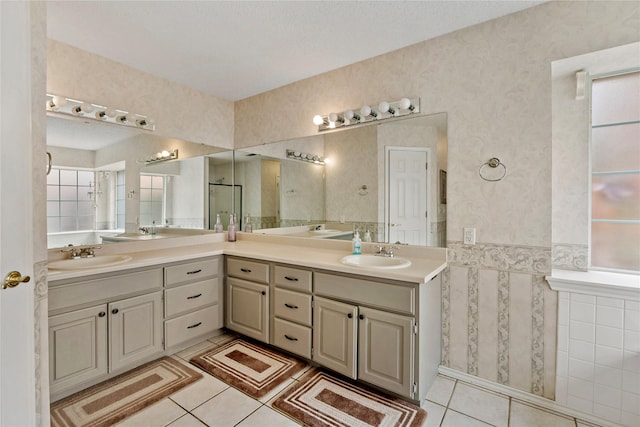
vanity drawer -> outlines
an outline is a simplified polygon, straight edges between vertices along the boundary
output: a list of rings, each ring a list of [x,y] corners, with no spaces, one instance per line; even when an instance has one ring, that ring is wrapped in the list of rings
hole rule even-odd
[[[274,282],[276,286],[296,290],[312,293],[312,272],[307,270],[276,265],[274,269]]]
[[[203,259],[196,261],[173,266],[165,267],[164,272],[165,282],[165,286],[169,286],[185,282],[200,280],[204,278],[218,275],[219,265],[218,259]]]
[[[415,287],[389,284],[366,280],[321,273],[316,273],[314,276],[315,294],[363,304],[388,310],[398,311],[410,314],[415,314],[415,297],[416,291]]]
[[[169,348],[190,340],[197,337],[214,331],[222,327],[219,321],[219,305],[214,305],[180,317],[170,320],[164,322],[165,336],[165,348]]]
[[[311,358],[311,343],[312,335],[311,328],[299,325],[280,319],[276,318],[274,322],[274,337],[273,344],[285,350],[309,359]]]
[[[195,309],[218,302],[219,288],[219,278],[214,278],[165,290],[165,318]]]
[[[268,264],[236,258],[227,258],[227,275],[255,282],[269,284],[269,266]]]
[[[274,294],[274,312],[275,316],[286,319],[309,326],[311,326],[311,321],[312,317],[311,312],[311,295],[282,289],[276,288]]]

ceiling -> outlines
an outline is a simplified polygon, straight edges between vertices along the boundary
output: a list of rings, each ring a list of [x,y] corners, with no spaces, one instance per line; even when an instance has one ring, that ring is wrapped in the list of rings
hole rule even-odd
[[[434,0],[412,1],[62,1],[48,0],[47,5],[48,38],[59,41],[227,100],[235,101],[413,44],[537,5],[544,1],[438,1]]]

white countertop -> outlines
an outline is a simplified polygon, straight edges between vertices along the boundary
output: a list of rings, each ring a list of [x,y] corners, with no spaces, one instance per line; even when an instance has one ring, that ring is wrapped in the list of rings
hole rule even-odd
[[[350,254],[351,241],[327,241],[323,239],[302,239],[238,233],[239,239],[235,243],[221,241],[219,234],[217,238],[181,239],[163,239],[159,241],[127,244],[107,245],[96,251],[96,258],[102,253],[129,255],[132,259],[125,263],[92,269],[74,270],[48,270],[48,282],[55,282],[92,275],[122,271],[205,257],[219,255],[228,255],[252,258],[267,261],[291,264],[318,269],[414,283],[426,283],[446,268],[446,249],[436,248],[403,247],[397,251],[399,256],[411,260],[411,265],[405,268],[395,269],[365,268],[345,265],[340,262],[341,258]],[[363,251],[368,252],[369,247],[363,244]],[[58,260],[62,257],[53,252]]]

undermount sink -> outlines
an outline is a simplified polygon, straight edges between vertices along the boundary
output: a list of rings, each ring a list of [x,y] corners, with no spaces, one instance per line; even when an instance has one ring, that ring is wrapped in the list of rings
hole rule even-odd
[[[314,230],[315,233],[340,233],[341,231],[342,230],[332,229],[321,229],[319,230]]]
[[[346,265],[368,268],[396,269],[409,267],[411,265],[411,261],[400,257],[387,257],[372,255],[349,255],[342,258],[341,262]]]
[[[94,257],[75,259],[66,259],[52,262],[48,264],[48,269],[59,270],[66,270],[89,269],[110,266],[124,263],[130,261],[133,257],[126,255],[99,255]]]

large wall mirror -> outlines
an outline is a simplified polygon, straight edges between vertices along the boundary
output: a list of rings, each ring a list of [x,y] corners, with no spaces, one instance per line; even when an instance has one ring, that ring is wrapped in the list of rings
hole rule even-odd
[[[208,166],[218,155],[225,159],[231,151],[207,145],[162,137],[149,132],[87,119],[50,114],[47,118],[47,149],[51,156],[51,171],[47,178],[47,202],[48,248],[54,248],[69,245],[96,244],[127,240],[129,234],[136,238],[141,228],[150,227],[153,223],[164,232],[179,229],[183,231],[209,229]],[[178,159],[150,164],[144,162],[164,150],[178,150]]]
[[[235,151],[235,186],[239,188],[236,210],[243,219],[242,228],[249,214],[254,232],[281,234],[304,237],[351,239],[355,230],[372,241],[428,246],[446,246],[447,114],[436,114],[389,121],[375,125],[363,126],[296,140],[278,142]],[[222,184],[228,179],[221,170],[215,179]],[[287,150],[292,151],[304,160],[287,158]],[[313,163],[314,157],[326,160],[326,164]]]

